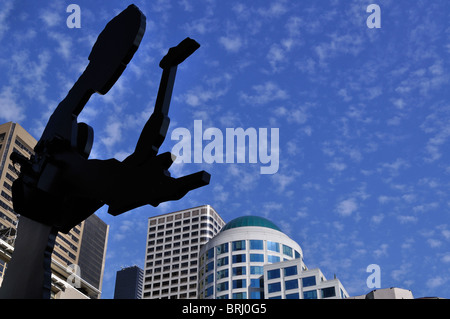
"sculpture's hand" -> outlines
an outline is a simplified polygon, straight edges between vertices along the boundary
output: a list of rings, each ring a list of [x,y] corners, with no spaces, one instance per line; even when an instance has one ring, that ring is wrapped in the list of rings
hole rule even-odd
[[[189,191],[209,184],[210,176],[207,172],[203,171],[179,178],[173,178],[168,171],[174,160],[173,155],[166,153],[156,156],[160,147],[164,140],[167,132],[170,120],[168,114],[173,87],[178,64],[182,62],[200,47],[199,43],[187,37],[180,44],[170,49],[160,62],[160,66],[163,70],[158,94],[153,113],[145,125],[137,143],[134,153],[125,159],[123,163],[127,168],[135,167],[141,170],[137,173],[147,177],[139,187],[146,193],[139,195],[137,190],[125,197],[121,196],[122,200],[115,199],[113,203],[109,204],[109,213],[115,215],[120,214],[130,209],[147,204],[156,206],[165,201],[180,199]]]
[[[105,203],[109,205],[108,213],[115,216],[138,207],[149,204],[155,207],[164,202],[174,200],[178,200],[185,196],[189,191],[209,184],[210,176],[207,172],[202,171],[182,177],[176,178],[172,177],[168,170],[175,158],[173,155],[167,152],[151,158],[139,166],[131,166],[125,163],[121,163],[123,170],[128,174],[134,174],[134,182],[128,183],[124,182],[125,187],[121,187],[122,191],[116,192],[114,196],[109,196]],[[139,179],[135,178],[135,174],[139,174]],[[124,176],[124,181],[129,179]]]

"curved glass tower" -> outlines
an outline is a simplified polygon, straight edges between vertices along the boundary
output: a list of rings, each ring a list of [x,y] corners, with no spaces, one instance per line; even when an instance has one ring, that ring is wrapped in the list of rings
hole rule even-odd
[[[219,233],[203,246],[200,251],[199,278],[199,298],[210,299],[264,299],[264,265],[290,260],[297,259],[304,270],[306,268],[303,263],[303,254],[300,246],[286,235],[273,223],[265,218],[254,216],[244,216],[235,219],[226,224]]]

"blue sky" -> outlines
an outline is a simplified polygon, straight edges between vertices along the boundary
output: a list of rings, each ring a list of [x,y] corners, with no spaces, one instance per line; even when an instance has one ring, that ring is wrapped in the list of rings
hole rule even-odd
[[[329,279],[336,274],[351,295],[368,293],[366,266],[379,264],[381,272],[381,286],[411,289],[415,297],[430,296],[450,297],[450,153],[449,55],[450,47],[449,2],[444,0],[410,1],[403,0],[225,1],[160,0],[134,2],[147,16],[147,28],[139,49],[121,78],[105,96],[94,95],[78,119],[92,125],[96,134],[91,158],[123,158],[132,152],[140,132],[153,108],[161,74],[158,64],[169,48],[189,36],[201,44],[201,48],[179,67],[170,111],[171,127],[161,151],[169,151],[177,142],[170,138],[171,131],[178,127],[193,128],[194,120],[202,120],[203,128],[215,127],[225,132],[226,128],[279,128],[279,171],[271,175],[260,174],[261,163],[173,164],[172,175],[179,176],[204,169],[213,174],[210,185],[190,193],[180,201],[162,204],[157,208],[146,206],[116,217],[108,216],[105,206],[97,214],[110,225],[110,231],[103,287],[103,298],[113,298],[116,271],[125,266],[144,264],[147,217],[204,204],[211,204],[226,221],[245,214],[265,216],[275,222],[302,247],[306,264],[311,268],[319,267]],[[132,2],[116,1],[0,1],[0,122],[16,121],[38,139],[51,113],[85,68],[91,47],[107,22]],[[381,7],[381,29],[368,29],[366,7],[373,2]],[[81,28],[68,29],[66,8],[73,2],[81,7]]]

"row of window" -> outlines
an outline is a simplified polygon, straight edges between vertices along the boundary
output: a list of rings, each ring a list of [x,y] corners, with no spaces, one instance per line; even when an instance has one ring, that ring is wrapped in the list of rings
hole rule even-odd
[[[187,292],[185,293],[181,293],[178,297],[178,292],[187,291],[189,289],[186,287],[180,287],[180,289],[176,288],[172,288],[171,287],[170,292],[168,288],[151,292],[144,292],[143,296],[144,298],[157,297],[161,299],[178,299],[176,298],[184,299],[188,299],[186,298],[192,299],[196,298],[197,294],[195,291],[189,292],[189,295]],[[170,293],[175,294],[173,295],[167,295]]]
[[[275,252],[280,253],[280,246],[283,254],[290,257],[294,257],[294,251],[295,253],[295,258],[300,258],[300,254],[296,251],[295,251],[290,247],[286,245],[276,242],[260,240],[248,240],[248,244],[249,250],[264,250],[264,242],[266,242],[267,251],[271,251]],[[246,240],[240,240],[238,241],[234,241],[230,243],[224,243],[215,247],[216,255],[218,256],[225,253],[228,253],[231,245],[231,251],[237,251],[246,250],[247,242]],[[206,256],[206,260],[214,258],[214,248],[212,248],[207,251]]]
[[[193,276],[181,278],[176,278],[169,281],[170,280],[162,281],[163,282],[157,281],[153,283],[147,283],[144,285],[144,289],[147,290],[152,288],[155,289],[162,287],[173,286],[174,288],[178,287],[174,287],[179,285],[183,286],[183,284],[187,284],[190,282],[192,283],[189,285],[190,289],[196,289],[197,285],[196,284],[197,276]]]
[[[297,275],[298,273],[297,266],[295,265],[293,266],[291,266],[283,268],[284,275],[285,277],[290,276]],[[281,274],[281,269],[277,268],[278,269],[269,270],[267,273],[268,280],[273,279],[280,278]]]
[[[267,262],[264,254],[249,254],[248,261],[253,262],[269,263],[273,263],[280,262],[281,260],[280,256],[271,255],[267,255]],[[234,264],[243,263],[247,262],[247,254],[237,254],[231,256],[231,263]],[[225,256],[217,259],[216,264],[217,267],[225,266],[230,264],[230,260],[229,256]],[[208,272],[214,269],[214,260],[205,265],[205,272]]]
[[[198,209],[186,212],[173,215],[171,215],[150,220],[150,226],[158,224],[158,229],[161,226],[166,222],[168,227],[172,227],[172,222],[183,219],[189,221],[188,218],[193,217],[191,222],[197,222],[199,217],[194,217],[200,215],[200,211]],[[201,208],[201,214],[200,221],[208,220],[212,223],[217,227],[222,227],[225,223],[218,217],[217,213],[212,216],[207,216],[207,208]],[[179,222],[174,222],[177,223]]]
[[[207,227],[205,226],[213,227],[213,225],[217,228],[219,227],[218,223],[210,216],[200,216],[202,217],[197,217],[190,219],[185,219],[182,221],[171,222],[166,224],[161,224],[157,226],[152,226],[149,228],[149,232],[155,232],[156,230],[160,230],[175,227],[192,223],[196,223],[198,225],[199,220],[200,221],[208,221],[211,223],[209,224],[205,223],[201,223],[202,227]]]
[[[245,275],[247,274],[247,266],[239,266],[237,267],[233,267],[231,268],[231,272],[232,276],[236,276]],[[249,266],[249,274],[252,275],[262,275],[263,273],[263,266],[256,266],[253,265]],[[217,271],[216,276],[216,280],[218,280],[229,277],[229,269],[227,268],[222,270]],[[205,273],[203,269],[201,269],[200,272],[200,277],[202,277]]]
[[[161,251],[163,246],[157,246],[156,248],[156,252],[158,253],[152,254],[155,249],[155,247],[151,247],[146,251],[150,254],[147,255],[147,259],[155,259],[169,256],[174,255],[179,255],[181,251],[182,254],[187,253],[190,251],[196,251],[200,248],[199,247],[198,245],[187,246],[185,245],[189,245],[189,241],[185,242],[183,242],[183,244],[179,242],[174,243],[173,246],[169,245],[165,245],[164,249],[164,253],[160,252]],[[182,246],[185,248],[181,248],[177,248]],[[173,250],[169,249],[173,248]],[[193,243],[195,242],[190,242]]]
[[[308,276],[310,277],[305,277],[300,279],[302,282],[302,286],[303,288],[313,286],[317,285],[316,284],[316,277],[314,276]],[[298,288],[298,279],[294,279],[292,280],[286,280],[285,283],[285,290],[291,289]],[[281,284],[280,282],[276,282],[268,285],[269,288],[269,292],[273,292],[280,291],[281,289]],[[275,277],[269,276],[270,270],[268,273],[268,279],[271,280],[269,279],[279,278],[279,275]],[[272,289],[273,291],[270,290]]]
[[[148,245],[162,244],[166,242],[176,241],[179,240],[189,238],[190,236],[193,237],[201,236],[200,240],[211,238],[215,235],[214,234],[213,232],[209,230],[201,230],[199,231],[195,231],[191,233],[185,233],[182,235],[176,235],[172,237],[170,237],[160,238],[156,240],[152,240],[148,241]],[[204,237],[207,236],[209,237]]]
[[[328,298],[335,297],[336,295],[336,290],[334,286],[333,287],[329,287],[320,289],[319,292],[321,296],[321,298]],[[311,291],[307,291],[303,292],[303,299],[318,299],[318,290],[309,290]],[[285,295],[287,300],[288,299],[300,299],[300,295],[299,292],[293,292],[295,293],[290,293]],[[281,295],[277,295],[279,296],[274,296],[268,298],[270,299],[282,299]],[[345,296],[342,290],[341,291],[341,297],[345,299]]]
[[[146,284],[148,282],[153,282],[170,279],[170,278],[175,279],[181,277],[190,275],[196,277],[196,275],[197,271],[196,268],[184,269],[179,271],[177,270],[171,271],[173,272],[166,271],[161,274],[149,275],[150,272],[146,271],[146,275],[144,280]],[[196,278],[195,281],[197,281]]]
[[[261,291],[250,291],[250,299],[264,299],[264,293]],[[232,299],[247,299],[247,292],[237,292],[232,294],[231,293]],[[203,298],[207,298],[213,295],[214,290],[213,287],[209,287],[205,292],[204,294],[202,293],[200,298],[203,299]],[[225,295],[218,296],[216,299],[229,299],[230,295],[231,294],[223,294]]]
[[[190,230],[196,230],[200,228],[206,228],[210,227],[212,229],[218,231],[210,224],[206,223],[202,223],[200,224],[194,224],[190,226],[179,227],[174,229],[170,229],[163,231],[156,232],[149,231],[149,239],[157,237],[160,237],[172,235],[173,233],[177,234],[178,233],[185,233],[189,231]]]

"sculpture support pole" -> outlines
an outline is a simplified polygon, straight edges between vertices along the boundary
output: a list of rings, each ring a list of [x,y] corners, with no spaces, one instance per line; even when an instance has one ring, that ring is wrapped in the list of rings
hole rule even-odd
[[[54,227],[43,224],[32,220],[20,215],[13,257],[7,265],[4,280],[0,289],[0,298],[7,299],[50,299],[51,293],[51,256],[55,242],[57,231]]]

